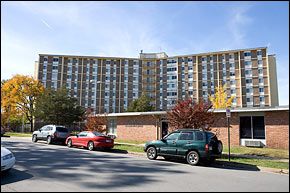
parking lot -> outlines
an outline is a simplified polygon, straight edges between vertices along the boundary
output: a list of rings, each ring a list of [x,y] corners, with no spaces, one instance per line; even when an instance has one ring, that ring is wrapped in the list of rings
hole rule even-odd
[[[14,154],[16,158],[16,164],[12,170],[6,175],[1,175],[1,191],[75,191],[144,191],[148,192],[151,191],[289,191],[289,175],[285,175],[242,169],[225,168],[200,166],[191,166],[182,162],[173,162],[165,161],[161,158],[154,161],[149,161],[146,157],[114,152],[89,151],[81,148],[69,148],[59,145],[48,145],[44,142],[32,143],[30,138],[12,138],[1,138],[1,144],[11,150]]]

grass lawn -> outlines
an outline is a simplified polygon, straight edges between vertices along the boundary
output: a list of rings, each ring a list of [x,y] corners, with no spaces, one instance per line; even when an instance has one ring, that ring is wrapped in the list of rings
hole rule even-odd
[[[140,152],[144,153],[143,148],[144,147],[138,146],[127,145],[115,144],[113,149],[124,150],[130,152]]]
[[[231,162],[234,163],[240,163],[247,164],[255,166],[268,167],[268,168],[285,169],[289,169],[289,163],[287,162],[282,162],[270,160],[262,159],[243,158],[241,158],[231,157]],[[224,161],[228,161],[228,158],[226,157],[222,157],[221,159],[217,159],[217,160]]]
[[[231,147],[230,150],[231,153],[236,153],[248,155],[266,156],[268,157],[279,158],[289,159],[289,150],[280,149],[262,148],[243,147],[242,147]],[[223,153],[228,153],[228,147],[226,146],[224,146]]]
[[[147,142],[148,141],[143,141],[129,140],[125,140],[115,139],[115,142],[124,143],[138,144],[143,144]]]
[[[25,133],[11,132],[7,132],[3,135],[6,136],[22,137],[32,137],[32,133]]]

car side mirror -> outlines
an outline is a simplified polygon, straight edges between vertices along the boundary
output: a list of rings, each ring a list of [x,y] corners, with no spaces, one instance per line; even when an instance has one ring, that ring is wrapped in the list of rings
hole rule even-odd
[[[77,133],[76,135],[77,139],[79,136]]]
[[[161,139],[162,142],[166,142],[166,139],[164,138]]]
[[[39,129],[39,132],[43,131],[41,130],[43,129]]]

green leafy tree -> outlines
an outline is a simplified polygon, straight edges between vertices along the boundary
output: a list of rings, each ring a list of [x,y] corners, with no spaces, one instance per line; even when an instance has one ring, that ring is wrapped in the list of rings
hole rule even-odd
[[[131,102],[128,108],[127,112],[143,112],[152,111],[153,109],[152,105],[150,105],[150,98],[144,94],[142,94],[139,98]]]
[[[36,103],[36,117],[47,123],[53,124],[64,125],[71,125],[75,122],[82,121],[85,113],[85,109],[77,104],[78,103],[76,98],[70,97],[67,90],[63,88],[64,89],[59,89],[56,91],[49,89],[46,90],[39,98]]]

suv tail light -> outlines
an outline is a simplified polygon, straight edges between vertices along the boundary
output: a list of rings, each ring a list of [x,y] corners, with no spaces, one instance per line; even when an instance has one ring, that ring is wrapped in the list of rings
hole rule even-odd
[[[209,145],[207,143],[205,146],[205,151],[206,153],[209,152]]]

